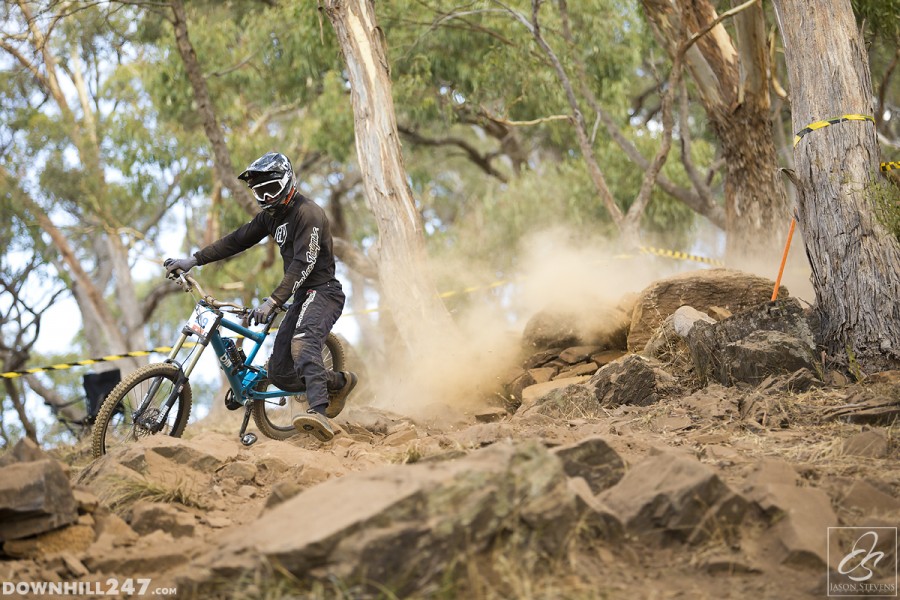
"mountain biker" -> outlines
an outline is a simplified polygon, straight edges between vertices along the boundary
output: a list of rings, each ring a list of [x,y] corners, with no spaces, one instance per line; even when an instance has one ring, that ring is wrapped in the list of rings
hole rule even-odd
[[[288,158],[280,153],[270,152],[253,161],[238,177],[248,185],[262,210],[246,224],[189,257],[165,262],[168,275],[177,270],[184,271],[238,254],[271,235],[279,246],[284,265],[284,278],[266,300],[252,310],[250,317],[250,325],[266,323],[273,317],[275,310],[285,304],[293,294],[294,300],[278,330],[267,368],[270,381],[285,391],[302,391],[304,380],[309,407],[306,413],[294,417],[293,424],[298,431],[310,433],[322,441],[329,441],[335,434],[329,420],[340,413],[349,394],[357,383],[357,375],[349,371],[335,372],[324,368],[322,351],[326,338],[342,311],[345,299],[341,284],[335,277],[335,266],[329,222],[323,209],[297,191],[292,166]]]

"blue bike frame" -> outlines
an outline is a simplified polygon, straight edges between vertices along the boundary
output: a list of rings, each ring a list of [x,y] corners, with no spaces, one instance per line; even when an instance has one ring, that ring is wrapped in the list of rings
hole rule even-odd
[[[178,341],[172,349],[166,361],[177,364],[176,356],[189,336],[196,336],[201,347],[188,363],[182,366],[183,378],[187,380],[207,345],[211,345],[221,368],[225,374],[235,398],[242,406],[252,401],[287,397],[298,392],[287,392],[276,388],[266,391],[254,390],[258,383],[267,378],[266,368],[251,365],[269,333],[269,324],[263,331],[254,331],[224,318],[223,312],[200,299],[195,308],[200,327],[185,325]],[[232,364],[219,329],[223,327],[255,343],[242,364]],[[204,320],[203,313],[209,313],[214,319],[212,326],[207,328],[208,321]]]

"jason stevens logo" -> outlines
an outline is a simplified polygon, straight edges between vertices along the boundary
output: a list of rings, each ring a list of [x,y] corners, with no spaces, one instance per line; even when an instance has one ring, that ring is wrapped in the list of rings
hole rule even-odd
[[[827,596],[832,597],[898,597],[898,566],[897,553],[898,531],[896,527],[828,527],[828,559]]]

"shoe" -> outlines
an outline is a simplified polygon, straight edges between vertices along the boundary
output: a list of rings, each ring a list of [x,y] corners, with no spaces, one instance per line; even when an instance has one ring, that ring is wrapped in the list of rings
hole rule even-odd
[[[312,409],[308,409],[306,413],[294,417],[292,421],[294,428],[301,433],[309,433],[321,441],[324,442],[330,441],[335,435],[333,428],[326,417]]]
[[[342,371],[346,381],[343,387],[336,391],[329,393],[329,403],[324,414],[329,418],[333,418],[339,415],[343,410],[347,398],[358,382],[357,374],[347,371]]]

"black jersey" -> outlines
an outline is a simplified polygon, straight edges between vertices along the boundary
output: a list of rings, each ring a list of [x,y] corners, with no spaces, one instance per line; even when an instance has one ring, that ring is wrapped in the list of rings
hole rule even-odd
[[[248,223],[194,254],[199,266],[232,256],[253,246],[270,234],[279,246],[284,265],[284,278],[270,296],[281,306],[299,289],[316,287],[335,279],[335,265],[330,227],[324,210],[313,201],[297,193],[298,199],[277,219],[264,212],[260,212]]]

